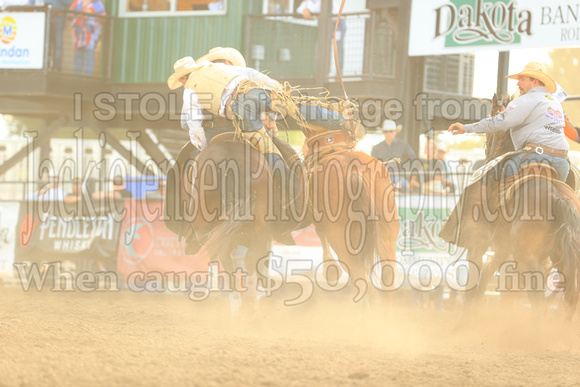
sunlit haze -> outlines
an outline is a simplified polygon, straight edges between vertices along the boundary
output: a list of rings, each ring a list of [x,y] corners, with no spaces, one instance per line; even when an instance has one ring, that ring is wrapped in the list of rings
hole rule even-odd
[[[496,90],[499,51],[481,51],[475,53],[475,67],[474,72],[475,76],[474,83],[474,96],[480,98],[490,98]],[[510,51],[509,66],[509,74],[519,73],[529,61],[541,62],[548,66],[552,63],[548,53],[550,49],[519,49]],[[517,91],[517,80],[508,80],[508,91],[511,95]]]

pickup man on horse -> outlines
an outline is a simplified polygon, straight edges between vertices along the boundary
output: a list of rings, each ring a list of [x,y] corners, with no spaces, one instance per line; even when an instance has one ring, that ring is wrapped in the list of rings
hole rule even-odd
[[[464,125],[460,123],[454,123],[447,130],[455,135],[466,133],[491,133],[509,130],[515,150],[526,150],[511,158],[512,167],[505,168],[505,176],[515,175],[521,166],[533,162],[546,162],[557,171],[557,180],[565,182],[570,169],[570,164],[567,156],[569,147],[564,134],[564,114],[561,103],[552,95],[556,90],[556,84],[546,73],[545,67],[541,63],[533,62],[527,64],[522,72],[506,77],[517,80],[521,96],[509,103],[505,110],[496,115],[473,124]]]
[[[467,249],[467,259],[470,263],[469,273],[479,282],[476,291],[468,293],[467,305],[471,305],[484,294],[487,285],[501,265],[514,260],[522,273],[539,273],[542,277],[535,290],[543,290],[545,275],[554,268],[566,279],[558,283],[564,290],[567,317],[571,319],[576,309],[580,287],[577,282],[580,259],[580,203],[574,190],[577,182],[577,173],[570,173],[570,165],[567,156],[569,148],[564,132],[564,115],[561,104],[553,95],[557,84],[547,75],[543,64],[533,62],[527,64],[522,72],[507,77],[517,79],[521,96],[511,102],[502,111],[503,105],[494,95],[493,108],[498,114],[470,125],[452,124],[448,130],[454,134],[473,133],[487,133],[486,165],[477,171],[439,233],[439,237],[450,243]],[[528,292],[531,303],[540,305],[545,301],[543,292]],[[490,246],[495,254],[484,263],[483,256]]]

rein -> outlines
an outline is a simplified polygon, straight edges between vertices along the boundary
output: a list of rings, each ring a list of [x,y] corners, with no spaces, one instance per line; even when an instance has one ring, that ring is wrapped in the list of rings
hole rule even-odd
[[[340,83],[344,93],[345,100],[348,117],[350,124],[351,128],[351,132],[354,133],[355,127],[353,116],[352,108],[349,102],[349,98],[347,94],[340,69],[340,65],[338,55],[337,34],[342,15],[346,0],[342,0],[338,14],[335,26],[333,41],[335,67],[339,78]],[[344,39],[344,36],[341,36],[341,39]]]

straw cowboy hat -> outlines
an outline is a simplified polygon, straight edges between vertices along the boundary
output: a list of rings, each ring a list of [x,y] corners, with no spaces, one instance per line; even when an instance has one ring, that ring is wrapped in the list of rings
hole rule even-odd
[[[196,61],[198,62],[206,60],[211,62],[217,60],[227,60],[231,62],[235,66],[242,67],[246,67],[246,63],[244,57],[239,51],[234,48],[228,47],[215,47],[210,50],[209,53],[203,56]]]
[[[387,119],[385,121],[384,119],[381,129],[382,133],[383,132],[397,131],[402,129],[402,125],[397,125],[393,120]]]
[[[178,88],[183,85],[178,80],[185,75],[189,74],[194,71],[203,66],[206,63],[197,63],[192,57],[188,56],[180,59],[174,63],[174,73],[169,77],[167,82],[169,88],[173,90]]]
[[[556,84],[554,80],[546,74],[546,70],[545,66],[541,63],[537,62],[530,62],[525,66],[524,70],[519,73],[512,75],[505,76],[506,78],[513,79],[518,79],[519,76],[526,76],[537,79],[543,83],[548,91],[548,92],[553,93],[556,91]]]

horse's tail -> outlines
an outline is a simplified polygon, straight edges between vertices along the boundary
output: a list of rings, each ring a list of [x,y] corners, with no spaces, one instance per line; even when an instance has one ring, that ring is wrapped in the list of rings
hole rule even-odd
[[[354,173],[349,176],[348,183],[351,190],[347,189],[347,195],[352,195],[352,203],[347,214],[349,222],[346,232],[346,237],[351,239],[351,249],[357,247],[356,254],[362,259],[366,274],[370,274],[375,261],[375,251],[377,235],[377,231],[374,222],[371,221],[369,216],[374,205],[374,201],[368,184],[362,173]],[[356,239],[357,233],[359,238]]]
[[[389,222],[383,210],[380,198],[371,189],[369,183],[362,174],[353,174],[349,177],[353,195],[360,191],[360,195],[356,196],[352,206],[353,213],[349,215],[349,219],[354,220],[358,217],[362,223],[362,239],[364,242],[360,255],[364,261],[364,266],[367,272],[370,276],[373,267],[377,262],[386,260],[395,261],[396,259],[395,244],[393,238],[393,224]],[[396,224],[397,230],[395,231],[394,239],[398,231],[398,218]],[[360,215],[364,214],[364,218]]]
[[[561,255],[562,259],[557,265],[561,270],[565,277],[565,298],[569,306],[567,314],[567,317],[571,319],[575,312],[579,296],[580,288],[579,278],[580,260],[580,216],[575,205],[569,199],[559,196],[555,196],[553,202],[554,217],[559,220],[560,226],[556,238],[556,245]]]
[[[243,215],[249,213],[252,205],[252,195],[248,195],[244,200],[240,200],[228,207],[227,211],[225,215],[225,220],[211,231],[205,244],[206,249],[210,257],[223,257],[231,251],[230,240],[231,240],[231,236],[238,232],[242,226],[246,224],[246,222],[241,221]]]

